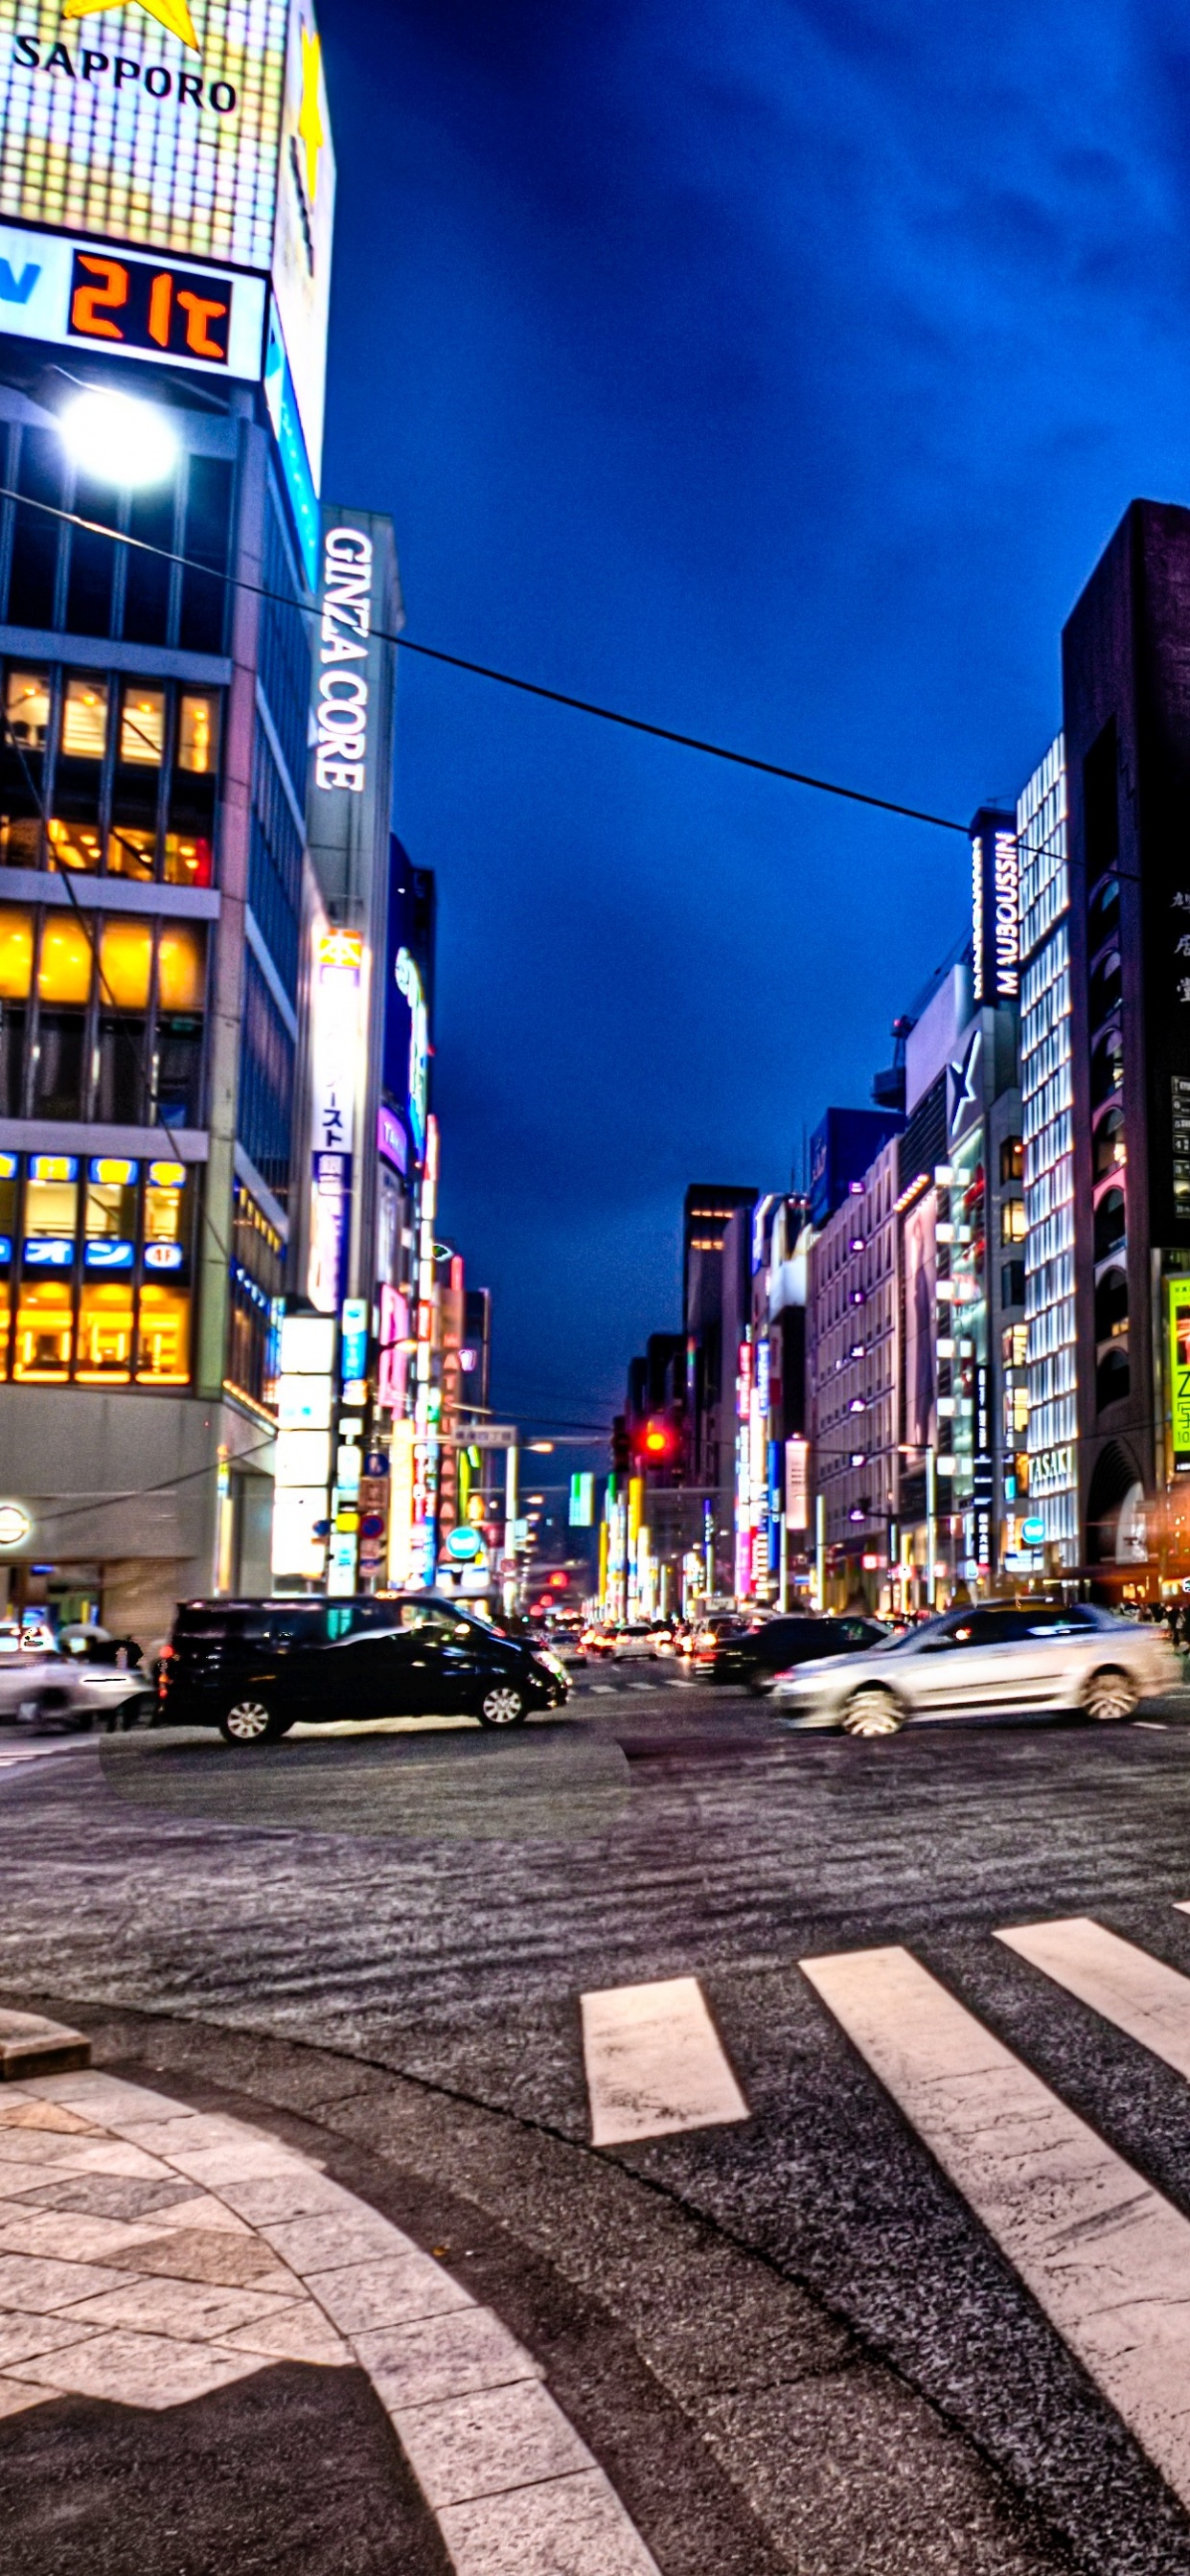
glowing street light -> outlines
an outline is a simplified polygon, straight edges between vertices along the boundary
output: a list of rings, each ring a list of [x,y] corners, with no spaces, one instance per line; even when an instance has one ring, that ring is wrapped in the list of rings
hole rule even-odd
[[[77,466],[95,479],[130,489],[165,481],[174,471],[179,453],[178,439],[166,413],[159,406],[105,390],[92,389],[79,394],[60,415],[63,441]]]

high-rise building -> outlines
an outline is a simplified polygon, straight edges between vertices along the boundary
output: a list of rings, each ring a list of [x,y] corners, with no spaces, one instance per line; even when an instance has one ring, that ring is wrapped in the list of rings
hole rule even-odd
[[[230,21],[225,0],[193,0],[174,28],[152,11],[121,11],[118,55],[91,15],[79,29],[1,2],[2,254],[17,291],[0,306],[5,499],[0,505],[0,1450],[10,1581],[149,1636],[162,1632],[180,1592],[268,1587],[278,1321],[302,1226],[301,1064],[315,874],[307,858],[306,790],[315,597],[323,573],[318,497],[335,170],[317,30],[308,0],[249,0]],[[351,796],[360,689],[340,682],[324,694],[326,791]],[[361,1222],[368,1199],[361,1168],[352,1185]]]
[[[1047,1571],[1073,1570],[1081,1564],[1077,1458],[1077,1339],[1074,1264],[1073,1133],[1069,884],[1064,743],[1059,734],[1022,792],[1017,804],[1021,965],[1020,1069],[1024,1152],[1026,1383],[1029,1518],[1041,1524]],[[1010,1387],[1015,1422],[1019,1386]]]
[[[1063,711],[1069,821],[1069,932],[1079,1490],[1085,1563],[1124,1596],[1154,1590],[1162,1575],[1190,1569],[1185,1480],[1190,1477],[1190,812],[1190,715],[1185,686],[1186,639],[1190,628],[1190,511],[1138,500],[1129,507],[1070,616],[1063,635]]]

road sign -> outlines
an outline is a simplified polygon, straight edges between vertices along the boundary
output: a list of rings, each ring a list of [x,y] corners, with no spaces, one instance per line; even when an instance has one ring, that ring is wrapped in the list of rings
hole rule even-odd
[[[1021,1527],[1021,1538],[1026,1547],[1034,1548],[1043,1546],[1045,1541],[1045,1523],[1043,1517],[1031,1517],[1024,1520]]]

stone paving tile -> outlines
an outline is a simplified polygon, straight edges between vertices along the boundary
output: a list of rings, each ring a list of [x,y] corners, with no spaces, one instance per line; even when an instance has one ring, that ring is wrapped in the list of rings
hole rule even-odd
[[[33,2160],[42,2167],[42,2180],[60,2172],[64,2175],[104,2172],[132,2178],[161,2179],[170,2169],[165,2164],[126,2141],[96,2133],[66,2137],[43,2137],[29,2131],[10,2129],[0,2133],[0,2191],[11,2191],[10,2171],[14,2166],[22,2170]]]
[[[6,2087],[6,2097],[0,2104],[0,2130],[7,2128],[29,2128],[41,2133],[62,2134],[94,2134],[98,2124],[62,2105],[25,2098],[15,2101],[8,2097]]]
[[[249,2140],[275,2143],[263,2132],[220,2113],[208,2114],[181,2110],[159,2102],[155,2116],[147,2113],[125,2121],[110,2120],[106,2125],[116,2134],[169,2160],[176,2145],[190,2151],[208,2151],[228,2147],[237,2147]]]
[[[221,2338],[230,2349],[252,2353],[274,2360],[289,2360],[325,2366],[351,2366],[353,2353],[312,2300],[301,2300],[268,2318],[260,2319]]]
[[[67,2313],[81,2323],[198,2341],[215,2341],[243,2326],[270,2315],[289,2302],[267,2293],[178,2280],[135,2280],[75,2303]]]
[[[270,2247],[252,2236],[229,2236],[212,2229],[187,2230],[179,2227],[164,2236],[147,2238],[119,2258],[120,2265],[142,2276],[161,2276],[234,2288],[256,2288],[294,2299],[303,2296],[303,2283],[279,2260]]]
[[[4,2176],[9,2165],[25,2166],[34,2155],[46,2166],[64,2164],[68,2171],[72,2168],[79,2133],[67,2135],[29,2133],[26,2127],[7,2125],[0,2130],[0,2176]]]
[[[223,2199],[183,2187],[186,2196],[154,2210],[155,2223],[164,2227],[200,2228],[245,2238],[252,2232],[245,2221],[224,2204]],[[174,2177],[174,2188],[178,2188],[179,2178]]]
[[[630,2521],[602,2471],[592,2468],[505,2494],[445,2508],[439,2518],[457,2576],[505,2576],[511,2568],[520,2576],[658,2576],[656,2562]]]
[[[108,2267],[11,2255],[0,2255],[0,2310],[11,2309],[36,2313],[54,2312],[86,2296],[127,2286],[125,2275]]]
[[[0,2205],[0,2252],[49,2257],[65,2261],[100,2262],[148,2240],[157,2232],[152,2219],[137,2224],[98,2216],[8,2204]]]
[[[23,2080],[22,2091],[32,2097],[61,2103],[113,2129],[119,2122],[162,2117],[162,2096],[128,2081],[94,2070]],[[183,2104],[170,2102],[172,2116],[190,2117]]]
[[[543,2376],[539,2367],[490,2310],[473,2306],[467,2310],[353,2336],[353,2348],[372,2379],[388,2411],[436,2403],[483,2389],[489,2389]]]
[[[325,2311],[344,2332],[359,2333],[471,2307],[474,2303],[462,2285],[424,2253],[416,2252],[386,2260],[360,2263],[310,2274],[311,2287]]]
[[[591,2457],[571,2425],[536,2378],[452,2399],[440,2404],[394,2410],[392,2420],[428,2502],[435,2509],[592,2467]]]
[[[168,2151],[170,2163],[179,2174],[219,2193],[227,2183],[265,2176],[295,2176],[301,2172],[300,2160],[279,2144],[249,2134],[239,2143],[192,2151],[172,2144]]]
[[[418,2249],[378,2213],[353,2200],[343,2209],[318,2213],[291,2220],[260,2224],[260,2233],[298,2272],[311,2277],[323,2269],[339,2268],[370,2259],[386,2259],[415,2253]]]
[[[260,2357],[232,2351],[222,2346],[132,2332],[100,2333],[83,2344],[22,2366],[24,2379],[58,2391],[156,2411],[191,2402],[213,2390],[265,2367]]]
[[[46,2353],[86,2339],[93,2330],[61,2316],[26,2314],[0,2310],[0,2369],[9,2370],[30,2356]]]
[[[263,2229],[268,2222],[288,2220],[316,2212],[345,2211],[359,2206],[351,2195],[312,2164],[304,2164],[293,2173],[230,2179],[220,2185],[219,2198],[244,2221]]]
[[[133,2221],[152,2212],[155,2222],[166,2223],[166,2214],[179,2206],[177,2177],[148,2180],[106,2174],[76,2175],[65,2174],[20,2194],[21,2208],[41,2207]]]
[[[35,2406],[46,2402],[48,2393],[45,2389],[0,2377],[0,2419],[11,2416]]]

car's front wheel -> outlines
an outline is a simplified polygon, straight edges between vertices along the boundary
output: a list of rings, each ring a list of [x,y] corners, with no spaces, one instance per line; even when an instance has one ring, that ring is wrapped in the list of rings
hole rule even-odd
[[[235,1698],[224,1710],[219,1718],[219,1729],[225,1741],[239,1745],[275,1742],[288,1731],[293,1721],[271,1708],[267,1702],[249,1691]]]
[[[1139,1694],[1130,1675],[1120,1668],[1107,1667],[1092,1676],[1085,1689],[1083,1705],[1088,1715],[1098,1723],[1118,1723],[1130,1716],[1138,1702]]]
[[[91,1721],[89,1711],[78,1712],[70,1691],[60,1686],[52,1686],[29,1694],[18,1703],[17,1711],[18,1721],[34,1727],[64,1724],[73,1717],[83,1732],[89,1728]]]
[[[526,1701],[523,1693],[514,1684],[493,1684],[484,1694],[476,1711],[480,1724],[490,1728],[510,1727],[522,1723],[526,1714]]]
[[[873,1685],[858,1689],[846,1704],[841,1721],[843,1731],[854,1737],[871,1738],[891,1736],[901,1729],[905,1721],[905,1713],[891,1693],[882,1687]]]

